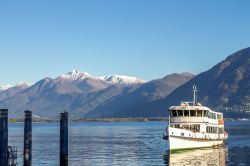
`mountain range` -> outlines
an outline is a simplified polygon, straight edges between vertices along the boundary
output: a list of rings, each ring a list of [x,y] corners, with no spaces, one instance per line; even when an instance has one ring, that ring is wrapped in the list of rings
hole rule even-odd
[[[28,109],[32,110],[34,115],[42,117],[58,117],[58,113],[66,109],[70,112],[71,117],[151,117],[168,116],[167,108],[172,105],[177,105],[182,101],[187,101],[192,100],[192,86],[196,85],[198,89],[198,100],[200,103],[218,111],[223,111],[226,117],[249,117],[250,113],[250,48],[245,48],[229,56],[224,61],[220,62],[210,69],[195,76],[189,72],[171,74],[159,79],[147,81],[134,77],[120,75],[96,77],[86,72],[82,72],[75,70],[57,77],[53,78],[46,77],[32,85],[24,83],[13,86],[8,85],[0,87],[0,107],[8,108],[11,117],[16,117],[23,114],[23,110]]]
[[[9,108],[10,115],[17,116],[22,115],[22,110],[29,109],[33,111],[36,116],[47,117],[56,117],[60,111],[67,109],[73,117],[83,117],[88,116],[92,117],[96,114],[98,116],[97,110],[103,105],[123,96],[128,96],[136,94],[140,96],[138,99],[147,101],[151,101],[158,100],[166,96],[176,88],[192,78],[194,76],[190,73],[174,74],[159,79],[147,82],[139,78],[121,75],[95,77],[86,72],[81,72],[77,70],[75,70],[57,77],[53,79],[48,77],[46,77],[32,85],[29,85],[24,83],[13,86],[5,90],[0,92],[0,106]]]

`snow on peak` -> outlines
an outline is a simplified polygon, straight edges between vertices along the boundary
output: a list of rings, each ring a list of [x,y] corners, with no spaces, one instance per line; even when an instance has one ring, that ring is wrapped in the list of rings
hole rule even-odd
[[[84,79],[92,76],[88,73],[86,72],[81,72],[78,70],[71,70],[73,71],[69,72],[68,73],[61,76],[59,77],[66,79],[71,79],[73,80]]]
[[[20,83],[16,84],[17,87],[29,87],[33,84],[22,82],[18,82]]]
[[[10,84],[0,86],[0,91],[4,91],[9,89],[12,88],[27,88],[31,86],[31,84],[23,82],[19,82],[21,83],[17,83],[14,87],[13,85],[8,85]]]
[[[8,89],[12,87],[13,87],[13,85],[7,84],[5,85],[1,85],[0,87],[0,91],[3,91]]]
[[[132,77],[123,75],[115,75],[113,76],[106,76],[100,77],[100,79],[106,82],[113,84],[126,85],[137,84],[141,84],[147,82],[144,80],[140,79],[136,77]]]

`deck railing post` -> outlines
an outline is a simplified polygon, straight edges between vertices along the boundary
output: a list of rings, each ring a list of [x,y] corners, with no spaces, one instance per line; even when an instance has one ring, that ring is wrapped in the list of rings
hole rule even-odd
[[[64,112],[60,114],[60,166],[68,166],[68,113],[66,112]]]
[[[0,109],[0,166],[7,166],[8,164],[8,109]]]
[[[26,166],[31,166],[32,164],[32,112],[28,110],[25,111],[24,124],[24,147],[23,151],[24,149],[23,156],[23,165]]]

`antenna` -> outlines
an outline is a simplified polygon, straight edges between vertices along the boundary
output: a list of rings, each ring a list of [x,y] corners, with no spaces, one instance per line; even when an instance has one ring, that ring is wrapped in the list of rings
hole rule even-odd
[[[196,85],[193,85],[193,106],[197,105],[196,104],[196,95],[197,89]]]

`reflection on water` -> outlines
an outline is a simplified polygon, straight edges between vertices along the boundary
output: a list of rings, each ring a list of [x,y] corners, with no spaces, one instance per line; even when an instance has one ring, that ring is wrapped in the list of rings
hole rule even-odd
[[[228,148],[224,147],[217,147],[213,148],[210,148],[200,149],[185,151],[174,153],[166,153],[164,156],[164,158],[166,165],[175,166],[200,166],[212,165],[215,166],[225,166],[226,164],[228,153]]]

